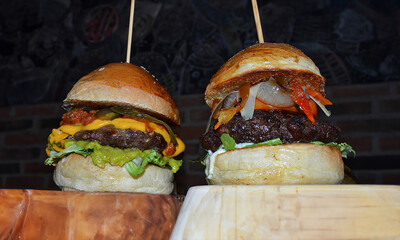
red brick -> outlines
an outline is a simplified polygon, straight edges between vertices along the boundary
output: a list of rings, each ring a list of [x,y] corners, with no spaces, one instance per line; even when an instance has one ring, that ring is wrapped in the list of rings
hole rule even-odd
[[[356,179],[355,179],[358,184],[380,184],[381,182],[379,178],[379,174],[375,171],[371,170],[355,170],[353,171],[356,177]]]
[[[60,188],[56,185],[52,176],[50,176],[48,180],[47,189],[52,190],[60,190]]]
[[[18,116],[31,116],[42,115],[51,114],[55,113],[55,106],[49,105],[31,105],[29,106],[16,106],[15,109],[15,115]]]
[[[395,136],[393,137],[388,137],[380,139],[379,146],[380,144],[380,149],[385,150],[400,150],[400,136],[395,137]]]
[[[378,101],[378,106],[379,112],[386,113],[392,113],[396,112],[396,113],[400,112],[400,98],[398,99],[387,99]]]
[[[384,173],[383,176],[383,184],[387,184],[400,185],[400,169],[397,170],[399,171],[394,172],[390,171],[392,172]]]
[[[25,134],[11,135],[5,136],[5,144],[8,145],[20,145],[41,144],[44,146],[46,146],[48,135],[49,134],[35,134],[29,133],[31,134]]]
[[[200,139],[203,134],[205,130],[205,126],[183,126],[177,130],[179,137],[184,140],[187,139]]]
[[[18,160],[26,160],[38,158],[40,155],[41,151],[44,151],[44,149],[34,148],[24,148],[12,149],[0,148],[0,161],[5,160],[3,161],[8,161],[13,160],[11,161]]]
[[[0,108],[0,116],[3,117],[7,117],[11,116],[11,108]]]
[[[190,118],[191,122],[201,122],[208,121],[209,118],[211,113],[210,109],[198,109],[194,110],[194,109],[190,111]]]
[[[349,120],[345,120],[337,121],[337,125],[342,129],[342,133],[347,134],[353,133],[356,132],[367,132],[372,133],[383,132],[387,132],[400,131],[400,119],[392,118],[387,119],[379,118],[377,119],[371,119]]]
[[[44,165],[44,159],[43,162],[30,162],[25,164],[24,173],[30,174],[31,173],[35,174],[46,173],[52,173],[54,172],[54,168],[55,167],[51,166]]]
[[[4,164],[0,164],[0,174],[16,174],[20,173],[20,165],[17,163],[2,163]]]
[[[185,112],[181,110],[179,112],[181,125],[182,124],[186,122]]]
[[[377,96],[382,96],[386,95],[390,93],[390,90],[388,85],[370,85],[360,86],[353,85],[349,86],[346,86],[332,87],[330,92],[331,94],[330,99],[349,98],[360,97]]]
[[[51,129],[60,127],[60,125],[61,117],[57,117],[55,118],[50,118],[40,119],[38,126],[41,129],[50,131],[49,132],[50,135]]]
[[[330,106],[326,106],[331,112],[333,116],[339,115],[354,114],[367,114],[371,113],[371,102],[363,101],[351,101],[351,102],[334,104]],[[324,114],[321,112],[320,110],[321,114]]]
[[[5,188],[16,189],[42,189],[45,183],[45,178],[41,176],[8,176],[10,177],[6,177]]]
[[[189,166],[190,171],[195,172],[199,174],[206,174],[204,173],[205,167],[205,166],[199,162],[191,162],[190,161]]]
[[[205,180],[205,175],[201,175],[185,174],[179,171],[178,172],[175,176],[175,178],[177,186],[177,190],[178,194],[186,194],[189,188],[195,186],[203,185],[207,185],[206,178]]]
[[[32,128],[33,124],[33,121],[29,119],[25,119],[21,120],[12,120],[0,121],[0,132],[10,131],[21,130]]]
[[[199,152],[199,143],[189,143],[191,144],[185,143],[185,155],[197,155]]]
[[[195,94],[197,95],[183,95],[176,98],[176,103],[178,107],[191,106],[195,106],[206,105],[204,98],[204,95],[200,94]]]
[[[361,151],[372,151],[372,141],[371,137],[356,137],[354,138],[346,138],[345,140],[349,145],[353,147],[353,148],[356,152]]]

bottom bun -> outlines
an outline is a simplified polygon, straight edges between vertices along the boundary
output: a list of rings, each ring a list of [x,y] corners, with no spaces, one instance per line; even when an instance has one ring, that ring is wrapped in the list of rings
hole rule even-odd
[[[171,170],[162,168],[152,165],[148,165],[143,173],[137,177],[132,177],[124,167],[114,166],[107,164],[104,169],[98,167],[94,165],[90,156],[84,157],[78,154],[71,154],[57,163],[53,178],[55,183],[63,190],[77,191],[76,190],[92,192],[135,192],[161,194],[170,194],[172,191],[174,186],[173,181],[174,176]]]
[[[227,151],[219,154],[217,152],[206,159],[207,179],[210,184],[223,185],[242,185],[289,184],[333,184],[340,183],[344,177],[344,168],[340,150],[336,148],[328,146],[322,146],[310,143],[298,143],[291,144],[268,146],[262,146],[250,148],[244,148]]]

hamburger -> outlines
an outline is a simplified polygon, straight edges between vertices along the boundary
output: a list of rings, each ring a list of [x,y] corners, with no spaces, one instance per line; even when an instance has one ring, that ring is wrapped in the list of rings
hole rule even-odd
[[[74,85],[63,102],[63,106],[67,111],[62,117],[59,128],[53,129],[48,138],[46,165],[55,165],[54,182],[63,190],[97,191],[106,192],[135,192],[169,194],[173,191],[173,185],[174,174],[182,164],[181,156],[185,148],[184,144],[171,129],[180,125],[180,118],[176,104],[165,88],[151,75],[143,68],[127,63],[112,63],[96,69],[80,79]]]
[[[311,59],[300,50],[287,44],[277,43],[261,43],[249,47],[239,52],[225,63],[213,76],[205,91],[205,101],[213,110],[205,133],[201,139],[201,146],[209,152],[204,161],[206,167],[205,172],[207,181],[211,184],[334,184],[343,182],[345,168],[342,157],[346,157],[350,153],[356,153],[347,143],[336,143],[340,138],[341,131],[339,127],[319,119],[319,108],[329,117],[330,113],[325,106],[333,104],[326,97],[324,90],[325,79]]]

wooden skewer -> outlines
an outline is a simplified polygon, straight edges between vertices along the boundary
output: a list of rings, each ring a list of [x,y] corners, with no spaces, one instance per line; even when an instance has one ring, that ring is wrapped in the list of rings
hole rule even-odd
[[[131,52],[132,38],[133,24],[134,14],[135,0],[131,0],[130,18],[129,23],[128,41],[127,46],[126,62],[129,63],[130,63],[130,56]]]
[[[258,9],[257,0],[252,0],[252,4],[254,16],[257,32],[259,43],[264,43],[263,33],[262,32],[262,28],[260,20],[259,12]]]

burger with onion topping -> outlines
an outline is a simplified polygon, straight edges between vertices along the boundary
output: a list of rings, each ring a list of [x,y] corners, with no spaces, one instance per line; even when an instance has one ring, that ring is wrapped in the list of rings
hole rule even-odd
[[[344,175],[344,166],[342,157],[346,157],[348,153],[356,153],[347,143],[336,143],[340,138],[341,128],[318,119],[319,108],[329,117],[330,113],[325,106],[333,104],[324,96],[325,79],[311,59],[298,49],[290,45],[278,43],[264,43],[251,46],[239,52],[225,63],[210,80],[205,92],[205,101],[213,109],[206,131],[201,140],[202,147],[209,152],[205,160],[207,181],[212,184],[334,184],[342,182]]]
[[[80,79],[73,87],[64,101],[63,107],[68,110],[63,116],[59,128],[53,130],[49,137],[46,151],[49,157],[44,164],[55,166],[54,181],[63,190],[99,191],[106,192],[138,192],[168,194],[172,192],[174,174],[182,164],[181,157],[186,145],[176,135],[170,127],[178,127],[180,123],[179,113],[176,104],[165,88],[151,75],[143,68],[127,63],[112,63],[99,68]]]

